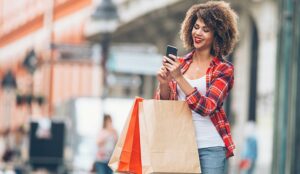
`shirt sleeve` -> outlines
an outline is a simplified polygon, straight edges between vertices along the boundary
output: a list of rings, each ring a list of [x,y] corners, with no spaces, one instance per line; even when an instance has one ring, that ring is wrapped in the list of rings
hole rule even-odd
[[[230,89],[232,88],[234,79],[234,70],[233,65],[228,65],[226,64],[216,71],[217,74],[215,79],[212,82],[207,91],[205,95],[204,95],[199,92],[197,88],[195,88],[193,92],[190,94],[186,96],[186,100],[190,108],[196,112],[203,116],[208,116],[214,113],[218,107],[221,107],[223,102],[227,95]]]
[[[161,100],[160,94],[160,90],[159,85],[158,86],[155,93],[154,98],[155,99],[157,100]]]
[[[163,100],[161,98],[159,84],[158,86],[155,93],[154,98],[154,99],[159,100]],[[170,89],[169,96],[169,98],[167,99],[163,99],[166,100],[171,100],[171,91],[172,91],[171,87],[171,83],[168,84]]]

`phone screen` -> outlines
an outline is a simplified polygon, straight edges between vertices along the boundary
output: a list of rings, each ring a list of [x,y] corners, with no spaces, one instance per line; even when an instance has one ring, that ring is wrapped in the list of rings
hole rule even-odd
[[[177,48],[173,46],[169,45],[168,44],[166,51],[166,56],[172,59],[174,58],[172,58],[167,55],[171,54],[177,57]]]

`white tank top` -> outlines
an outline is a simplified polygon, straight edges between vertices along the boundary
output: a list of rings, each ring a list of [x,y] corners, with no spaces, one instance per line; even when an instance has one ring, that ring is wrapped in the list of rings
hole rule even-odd
[[[197,144],[198,148],[203,148],[219,146],[225,146],[223,141],[212,122],[209,116],[204,117],[201,115],[197,113],[192,110],[193,123],[194,123],[196,135]],[[206,94],[206,76],[204,76],[198,79],[192,80],[185,78],[192,87],[196,87],[201,94],[204,95]],[[185,101],[186,100],[186,96],[179,86],[180,85],[177,85],[178,99],[179,100]]]

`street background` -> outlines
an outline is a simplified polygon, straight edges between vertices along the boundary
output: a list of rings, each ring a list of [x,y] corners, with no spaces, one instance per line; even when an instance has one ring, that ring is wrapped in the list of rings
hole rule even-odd
[[[89,173],[96,156],[96,140],[102,125],[103,114],[108,112],[112,117],[114,126],[120,135],[134,98],[138,96],[148,99],[152,99],[157,86],[156,73],[160,66],[167,44],[174,45],[178,48],[180,57],[187,53],[179,37],[180,25],[188,8],[193,4],[206,1],[186,0],[38,0],[0,0],[0,170],[5,171],[13,169],[32,172],[36,169],[40,170],[45,165],[59,173]],[[224,105],[231,124],[233,137],[236,145],[235,156],[229,160],[227,172],[231,174],[242,173],[248,164],[245,158],[250,157],[256,160],[254,173],[300,173],[300,136],[295,129],[300,122],[300,82],[299,78],[300,56],[299,46],[300,40],[300,26],[299,21],[300,3],[296,0],[227,0],[239,16],[238,23],[240,34],[240,40],[233,53],[226,58],[235,65],[235,82],[233,90]],[[50,137],[56,140],[52,145],[46,141]]]

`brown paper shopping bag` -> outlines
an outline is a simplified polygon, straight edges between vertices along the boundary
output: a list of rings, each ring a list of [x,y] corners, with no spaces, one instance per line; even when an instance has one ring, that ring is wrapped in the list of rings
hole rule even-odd
[[[139,104],[140,137],[142,165],[143,174],[156,173],[200,173],[200,165],[194,129],[191,112],[187,104],[182,101],[149,100],[145,100]]]
[[[139,122],[138,115],[139,103],[143,101],[143,99],[141,98],[136,98],[132,107],[129,115],[127,119],[124,127],[120,137],[116,145],[113,153],[111,158],[109,162],[109,166],[111,167],[113,171],[130,173],[134,173],[141,174],[142,172],[141,166],[140,145]]]

